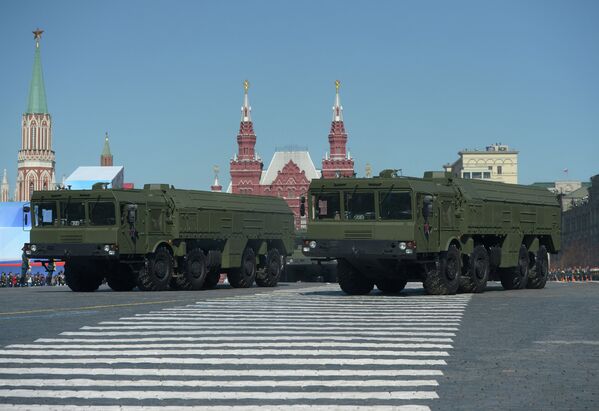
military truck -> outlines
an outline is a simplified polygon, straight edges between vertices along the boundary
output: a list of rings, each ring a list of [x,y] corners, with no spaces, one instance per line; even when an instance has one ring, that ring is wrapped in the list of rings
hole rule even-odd
[[[255,281],[258,286],[269,287],[276,286],[285,264],[285,258],[293,252],[294,240],[293,214],[283,199],[278,198],[174,189],[166,184],[148,184],[142,189],[131,190],[107,189],[105,184],[98,183],[90,190],[36,191],[25,211],[30,211],[32,227],[29,242],[24,246],[26,254],[35,260],[51,259],[64,261],[66,283],[74,291],[95,291],[105,278],[109,286],[116,291],[128,291],[137,286],[142,290],[165,290],[169,288],[191,290],[216,287],[221,272],[225,272],[232,287],[250,287]]]
[[[381,292],[400,292],[408,281],[421,281],[428,294],[454,294],[458,292],[484,292],[488,280],[500,280],[505,289],[544,288],[548,276],[549,254],[560,250],[561,211],[557,197],[546,189],[487,181],[457,178],[445,172],[426,172],[423,178],[398,177],[387,172],[376,178],[315,179],[310,183],[307,199],[300,207],[300,213],[309,213],[308,227],[302,250],[307,257],[337,259],[338,279],[341,289],[348,294],[367,294],[376,286]]]

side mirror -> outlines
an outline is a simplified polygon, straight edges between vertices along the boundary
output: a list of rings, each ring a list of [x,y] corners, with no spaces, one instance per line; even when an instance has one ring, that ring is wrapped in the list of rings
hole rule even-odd
[[[306,213],[305,212],[305,198],[306,197],[302,196],[300,198],[300,216],[304,217]]]
[[[30,206],[26,205],[24,205],[23,208],[23,228],[25,228],[27,227],[29,222],[28,217],[29,214],[31,210]]]

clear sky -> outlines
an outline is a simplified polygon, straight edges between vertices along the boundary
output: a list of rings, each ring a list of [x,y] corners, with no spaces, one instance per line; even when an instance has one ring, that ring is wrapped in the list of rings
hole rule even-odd
[[[244,80],[249,78],[252,116],[257,137],[256,148],[267,166],[276,147],[292,144],[308,147],[318,169],[328,145],[335,79],[339,79],[349,148],[360,176],[369,162],[375,172],[385,168],[402,168],[405,175],[421,176],[423,172],[456,160],[459,149],[480,149],[499,141],[519,151],[520,183],[569,179],[587,180],[599,172],[599,1],[593,1],[358,1],[6,1],[0,3],[0,169],[8,169],[12,195],[15,181],[17,153],[20,148],[20,120],[26,106],[34,53],[33,28],[46,30],[40,44],[49,111],[52,116],[58,182],[80,165],[98,165],[105,131],[109,133],[115,165],[126,165],[125,178],[139,186],[147,182],[166,182],[182,188],[208,189],[213,180],[212,165],[220,165],[222,186],[229,182],[229,160],[236,151]]]

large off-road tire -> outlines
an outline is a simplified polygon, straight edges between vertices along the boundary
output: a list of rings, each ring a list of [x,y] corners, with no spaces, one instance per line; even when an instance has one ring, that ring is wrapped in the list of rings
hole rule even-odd
[[[375,280],[376,287],[383,293],[388,293],[392,294],[401,292],[405,287],[407,283],[407,279],[402,276],[401,277],[395,278],[382,277]]]
[[[188,252],[184,267],[184,271],[180,276],[174,277],[174,280],[176,288],[184,290],[198,290],[202,289],[204,283],[207,275],[207,259],[205,254],[200,248],[194,248]]]
[[[256,257],[252,248],[248,247],[247,246],[242,255],[240,267],[230,269],[227,275],[230,285],[235,288],[248,288],[252,286],[256,277]]]
[[[528,279],[527,288],[536,289],[540,289],[545,287],[548,278],[549,272],[549,261],[548,254],[547,250],[545,246],[541,246],[536,254],[534,267],[529,271]]]
[[[97,270],[93,270],[91,266],[87,264],[71,261],[67,261],[65,265],[65,269],[64,271],[66,283],[72,291],[79,292],[92,292],[98,289],[103,280],[103,276]]]
[[[457,292],[459,285],[459,279],[461,271],[461,258],[460,251],[452,244],[446,253],[440,253],[436,262],[427,266],[423,285],[426,292],[433,295],[451,295]]]
[[[117,291],[130,291],[134,289],[137,285],[137,278],[135,273],[129,264],[119,264],[116,270],[107,274],[106,278],[109,286],[112,290]]]
[[[519,251],[518,265],[515,267],[500,269],[500,278],[502,285],[506,290],[521,289],[525,288],[528,280],[529,262],[529,255],[526,246],[522,245]]]
[[[338,279],[340,287],[346,294],[353,295],[362,295],[370,293],[374,286],[374,281],[363,275],[344,259],[338,259],[337,269]]]
[[[459,292],[474,293],[480,293],[484,291],[490,274],[490,264],[489,255],[486,249],[483,245],[479,245],[474,248],[468,259],[467,271],[460,277],[459,286]]]
[[[266,264],[262,275],[257,275],[255,280],[257,285],[261,287],[273,287],[277,286],[279,280],[284,267],[280,252],[275,248],[268,250],[266,257]]]
[[[173,263],[172,256],[166,248],[160,246],[156,252],[148,256],[146,263],[138,273],[137,283],[140,290],[147,291],[161,291],[167,289],[173,273]]]

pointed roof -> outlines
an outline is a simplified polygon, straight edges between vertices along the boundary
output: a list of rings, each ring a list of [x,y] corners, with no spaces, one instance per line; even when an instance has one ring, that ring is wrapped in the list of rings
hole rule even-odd
[[[321,174],[320,170],[317,170],[307,150],[295,151],[290,150],[288,151],[276,151],[265,173],[264,171],[261,177],[260,184],[265,185],[269,185],[274,182],[279,172],[291,161],[301,170],[305,172],[305,176],[309,180],[320,178]]]
[[[27,109],[26,113],[48,114],[46,96],[42,70],[39,42],[41,38],[42,30],[37,29],[33,32],[36,45],[34,56],[33,72],[30,84]]]
[[[2,181],[2,185],[8,185],[7,170],[8,169],[4,169]]]
[[[248,92],[249,86],[249,81],[245,79],[244,84],[244,102],[240,112],[242,112],[241,119],[242,122],[250,122],[251,120],[251,107],[249,104]]]
[[[343,108],[340,103],[340,97],[339,95],[340,81],[338,80],[335,81],[336,92],[335,103],[333,107],[333,121],[343,121]]]
[[[106,131],[105,137],[104,148],[103,146],[102,156],[107,157],[113,156],[112,155],[110,150],[109,141],[109,140],[107,132]]]

